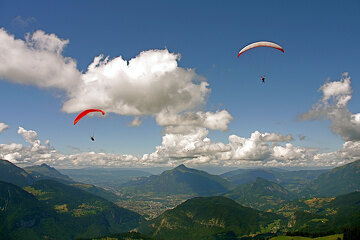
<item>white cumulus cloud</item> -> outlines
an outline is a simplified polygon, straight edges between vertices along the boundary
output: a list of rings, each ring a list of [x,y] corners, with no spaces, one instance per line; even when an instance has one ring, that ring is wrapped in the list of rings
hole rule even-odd
[[[148,154],[143,155],[142,160],[145,161],[157,163],[167,163],[176,165],[180,163],[188,162],[190,159],[192,163],[200,163],[205,161],[205,158],[207,163],[212,159],[216,159],[220,156],[216,156],[223,152],[227,152],[231,150],[230,146],[220,142],[212,142],[207,136],[209,131],[205,128],[200,127],[196,128],[192,128],[187,134],[179,133],[166,133],[162,138],[162,145],[156,147],[156,151],[154,153]]]
[[[25,40],[17,39],[8,33],[4,29],[0,29],[0,79],[4,79],[16,83],[35,85],[39,87],[53,87],[67,90],[71,89],[79,83],[81,73],[76,69],[76,63],[73,59],[65,57],[61,55],[63,49],[69,41],[67,40],[63,40],[52,34],[47,34],[42,31],[37,31],[32,34],[27,34]]]
[[[338,166],[359,159],[360,146],[360,142],[352,141],[348,141],[344,143],[343,148],[335,152],[325,153],[319,153],[319,149],[296,146],[287,142],[291,135],[284,135],[273,133],[261,133],[258,131],[253,132],[249,138],[240,137],[235,135],[229,136],[229,143],[216,142],[211,140],[208,136],[208,130],[202,127],[192,128],[188,128],[188,133],[167,133],[163,136],[161,145],[157,146],[154,152],[140,156],[125,154],[97,153],[93,152],[82,152],[74,154],[63,154],[57,151],[50,144],[48,140],[42,142],[38,138],[38,134],[33,130],[29,130],[19,127],[18,134],[22,135],[28,146],[16,143],[4,144],[0,144],[0,158],[5,159],[17,164],[24,165],[30,165],[46,163],[52,166],[60,166],[64,167],[81,166],[134,167],[163,165],[164,166],[175,166],[182,163],[192,165],[198,165],[243,166],[255,167],[268,166]],[[284,140],[285,144],[281,145],[280,140]]]
[[[191,69],[185,69],[178,66],[180,55],[171,53],[167,50],[149,50],[140,53],[139,55],[129,61],[124,60],[121,56],[113,59],[105,58],[101,56],[95,58],[93,63],[89,65],[87,72],[82,75],[81,84],[69,94],[69,99],[63,104],[63,110],[70,113],[80,111],[87,108],[96,107],[100,108],[107,112],[111,112],[123,115],[131,115],[135,116],[148,115],[156,115],[163,111],[169,111],[172,113],[177,113],[191,109],[202,105],[210,91],[208,87],[208,83]]]
[[[150,50],[144,51],[128,61],[119,56],[111,59],[102,55],[95,57],[93,62],[88,67],[86,73],[81,73],[77,68],[75,60],[62,55],[63,50],[69,42],[53,34],[48,34],[40,30],[36,31],[32,34],[27,34],[24,39],[17,39],[4,29],[0,29],[0,80],[5,80],[16,83],[33,85],[43,88],[56,88],[63,91],[65,99],[62,110],[68,113],[80,112],[88,108],[100,108],[107,112],[138,117],[146,115],[156,116],[164,112],[171,114],[177,114],[196,109],[203,106],[210,92],[209,85],[205,78],[197,74],[194,69],[186,69],[179,66],[180,54],[171,53],[167,49],[161,50]],[[205,113],[206,117],[204,123],[207,127],[224,129],[228,118],[224,111],[222,115],[218,113]],[[135,118],[131,125],[136,126],[140,124],[139,118]]]

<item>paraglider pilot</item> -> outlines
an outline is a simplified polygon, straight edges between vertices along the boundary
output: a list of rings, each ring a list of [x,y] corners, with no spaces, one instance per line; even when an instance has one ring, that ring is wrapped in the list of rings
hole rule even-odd
[[[264,84],[265,81],[265,76],[262,76],[261,79]]]

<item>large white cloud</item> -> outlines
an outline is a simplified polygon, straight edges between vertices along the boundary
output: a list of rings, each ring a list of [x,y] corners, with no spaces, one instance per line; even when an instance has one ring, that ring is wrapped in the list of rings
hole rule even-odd
[[[158,116],[158,123],[162,124],[165,116],[172,116],[192,110],[198,109],[203,106],[210,92],[209,85],[205,78],[197,74],[194,69],[186,69],[178,66],[180,54],[170,53],[167,49],[161,50],[150,50],[144,51],[128,61],[119,56],[112,59],[102,56],[95,57],[93,62],[88,66],[86,73],[81,73],[76,67],[76,60],[62,55],[63,49],[70,42],[60,38],[54,34],[47,34],[40,30],[26,35],[24,40],[18,39],[8,33],[4,29],[0,29],[0,79],[18,83],[35,85],[42,88],[54,87],[64,91],[65,99],[62,110],[68,113],[80,112],[88,108],[100,108],[107,112],[138,117],[146,115]],[[209,112],[192,114],[200,119],[194,125],[203,125],[208,128],[225,130],[231,117],[227,110],[214,113]],[[142,122],[136,117],[130,126],[137,126]],[[186,118],[190,115],[186,115],[180,118]]]
[[[142,158],[143,161],[158,163],[166,163],[169,161],[170,164],[174,163],[176,165],[180,163],[189,162],[190,159],[194,163],[209,163],[211,159],[215,160],[219,158],[219,154],[223,152],[227,152],[231,150],[230,146],[220,142],[213,142],[207,137],[208,133],[208,129],[201,127],[189,129],[187,134],[179,133],[166,133],[162,138],[162,145],[156,147],[156,152],[149,154],[145,154]]]
[[[233,149],[233,152],[232,159],[247,160],[263,160],[269,157],[271,154],[270,146],[266,142],[261,139],[261,133],[257,131],[253,133],[252,133],[250,138],[245,138],[234,135],[229,136],[229,142]]]
[[[70,90],[79,83],[81,74],[76,67],[76,63],[73,59],[65,57],[61,55],[63,49],[68,42],[68,40],[63,40],[52,34],[46,34],[42,31],[37,31],[32,34],[27,34],[25,40],[16,39],[11,35],[7,33],[4,29],[0,29],[0,79],[5,79],[12,82],[26,84],[31,84],[40,87],[54,87],[66,90]]]
[[[229,143],[215,142],[208,137],[208,129],[201,127],[196,128],[187,128],[187,132],[183,131],[175,132],[177,131],[167,132],[163,137],[162,144],[156,147],[156,152],[144,155],[142,161],[149,163],[176,165],[180,163],[195,164],[193,165],[203,164],[224,165],[263,166],[276,159],[278,164],[289,166],[295,166],[301,161],[311,165],[312,158],[317,151],[313,149],[302,147],[297,147],[287,142],[293,140],[293,136],[273,133],[262,133],[256,131],[248,138],[241,137],[234,135],[229,136]],[[285,146],[280,144],[285,141]]]
[[[70,99],[64,103],[63,110],[67,112],[76,112],[87,108],[96,107],[103,109],[104,111],[111,112],[123,115],[132,115],[136,116],[147,115],[156,115],[163,111],[169,111],[172,113],[177,113],[200,106],[205,103],[206,97],[209,93],[208,83],[191,69],[184,69],[178,66],[179,54],[170,53],[168,50],[150,50],[139,53],[139,55],[129,61],[127,61],[119,57],[113,59],[105,58],[101,56],[95,58],[93,63],[89,65],[87,72],[83,74],[81,84],[70,93],[69,97]]]

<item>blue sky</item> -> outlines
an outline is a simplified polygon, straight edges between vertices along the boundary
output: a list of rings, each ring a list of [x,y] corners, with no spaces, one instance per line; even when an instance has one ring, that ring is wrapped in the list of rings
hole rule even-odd
[[[357,143],[357,137],[348,137],[344,126],[329,128],[336,121],[327,114],[319,115],[322,121],[299,120],[299,116],[309,111],[322,97],[320,89],[330,77],[330,81],[340,81],[342,74],[347,71],[351,79],[351,98],[345,108],[353,114],[359,113],[360,70],[358,57],[360,53],[360,3],[356,1],[288,1],[125,1],[5,1],[0,2],[0,27],[17,39],[24,41],[26,34],[41,30],[47,34],[55,34],[57,38],[69,40],[61,54],[76,61],[78,72],[85,73],[95,57],[101,54],[112,59],[120,56],[127,61],[138,56],[140,52],[158,49],[181,55],[177,67],[184,69],[194,69],[197,75],[207,80],[210,93],[192,109],[186,109],[178,114],[190,111],[213,112],[225,110],[233,117],[227,125],[227,130],[205,127],[212,142],[228,144],[231,134],[248,140],[253,132],[292,135],[291,141],[263,142],[270,148],[276,145],[284,146],[289,142],[295,147],[318,150],[316,154],[329,153],[335,154],[331,163],[324,161],[316,165],[335,165],[354,160],[360,153],[357,148],[353,148],[351,158],[339,159],[338,151],[342,149],[345,142]],[[136,128],[127,126],[134,117],[110,112],[106,118],[88,117],[78,126],[73,126],[72,122],[77,112],[67,113],[61,110],[68,97],[61,88],[48,88],[24,81],[20,84],[7,75],[0,72],[0,106],[2,110],[0,121],[9,127],[0,134],[0,143],[6,145],[13,143],[23,144],[23,150],[37,138],[26,141],[24,135],[18,133],[18,127],[35,131],[42,143],[49,138],[51,147],[61,154],[79,154],[85,152],[103,152],[109,154],[128,154],[139,158],[144,154],[150,154],[156,151],[156,146],[161,146],[169,155],[162,155],[162,160],[133,162],[134,166],[140,165],[167,164],[174,165],[182,163],[226,165],[226,157],[202,161],[200,156],[208,156],[208,152],[194,150],[194,154],[178,156],[168,149],[162,138],[166,134],[172,135],[150,114],[141,115],[142,124]],[[272,150],[264,155],[257,156],[246,162],[229,160],[228,164],[237,166],[263,164],[278,166],[282,164],[298,165],[296,157],[277,159]],[[237,58],[238,51],[247,44],[261,40],[272,41],[281,45],[286,50],[284,54],[274,49],[258,48]],[[12,158],[8,159],[18,163],[39,163],[35,160],[26,160],[22,157]],[[311,165],[315,162],[313,152],[308,160],[303,161],[302,165]],[[260,77],[263,73],[267,75],[266,83],[262,85]],[[49,163],[62,165],[53,155]],[[94,133],[97,141],[91,142],[89,137]],[[299,135],[306,137],[300,142]],[[262,152],[255,147],[253,151]]]

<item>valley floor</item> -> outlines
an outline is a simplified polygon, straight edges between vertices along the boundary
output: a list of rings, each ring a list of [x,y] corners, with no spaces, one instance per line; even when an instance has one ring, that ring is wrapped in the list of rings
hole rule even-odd
[[[138,213],[143,216],[148,220],[155,218],[167,210],[172,209],[183,202],[192,197],[187,195],[177,195],[159,196],[155,196],[147,194],[140,194],[136,195],[131,195],[131,196],[122,197],[115,203],[119,206],[133,211]]]
[[[271,238],[270,240],[334,240],[343,239],[343,234],[334,234],[336,235],[332,235],[321,237],[313,238],[298,236],[279,236]]]

